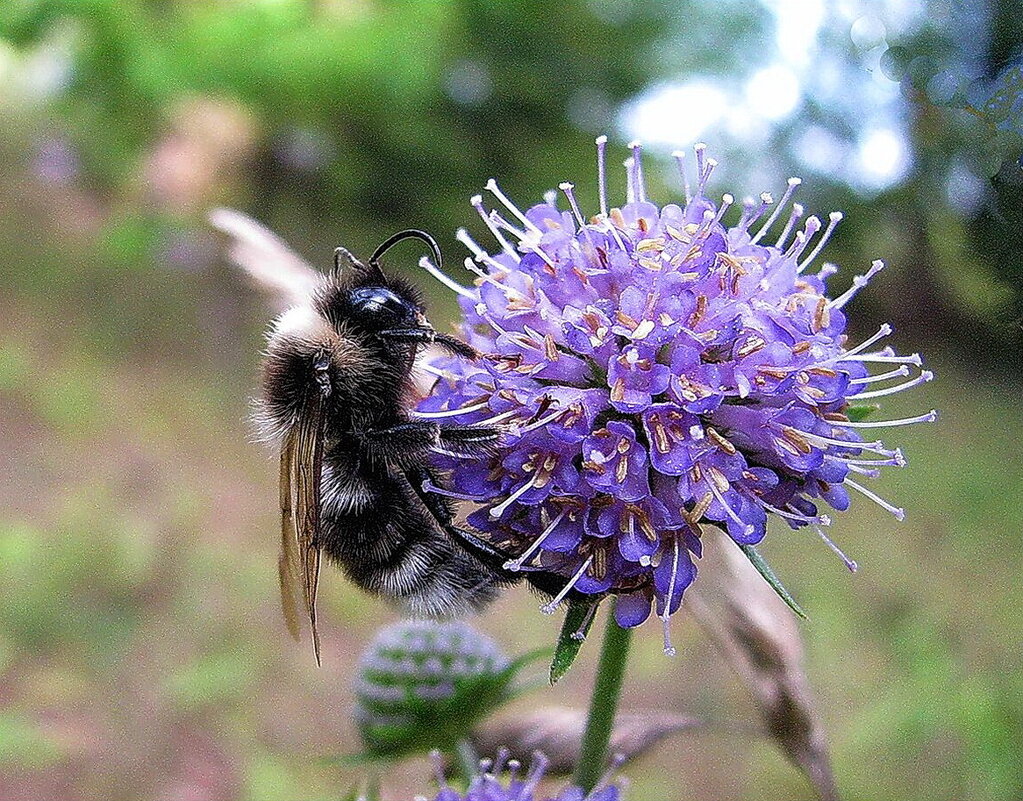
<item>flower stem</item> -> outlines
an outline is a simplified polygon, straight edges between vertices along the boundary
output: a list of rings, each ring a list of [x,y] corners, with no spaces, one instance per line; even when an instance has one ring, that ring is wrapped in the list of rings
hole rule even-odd
[[[607,765],[608,748],[619,698],[631,640],[631,629],[618,627],[612,608],[608,615],[600,658],[586,726],[581,745],[580,757],[575,776],[575,782],[585,793],[589,793],[602,777]]]

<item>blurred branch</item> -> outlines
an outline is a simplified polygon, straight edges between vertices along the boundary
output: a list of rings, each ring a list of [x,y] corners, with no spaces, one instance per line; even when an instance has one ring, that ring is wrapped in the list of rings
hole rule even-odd
[[[572,774],[579,759],[581,738],[586,725],[586,712],[582,709],[562,707],[544,707],[532,713],[489,722],[473,734],[473,743],[479,753],[496,753],[499,748],[509,748],[512,757],[527,764],[533,751],[542,751],[551,761],[549,773]],[[674,713],[657,710],[633,710],[620,713],[616,718],[610,744],[610,753],[623,755],[626,760],[634,759],[669,735],[703,726],[700,720]]]

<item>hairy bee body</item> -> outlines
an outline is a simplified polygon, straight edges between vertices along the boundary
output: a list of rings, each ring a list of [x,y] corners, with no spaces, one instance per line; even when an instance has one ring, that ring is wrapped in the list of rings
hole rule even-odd
[[[259,422],[266,435],[282,444],[283,551],[295,537],[301,546],[293,578],[282,568],[282,589],[303,584],[311,622],[315,625],[314,596],[319,553],[335,563],[359,588],[394,601],[407,613],[418,616],[454,616],[478,610],[494,598],[502,578],[453,541],[446,530],[453,513],[445,499],[422,492],[423,480],[439,481],[427,462],[431,449],[442,444],[470,456],[485,453],[499,435],[495,429],[440,425],[411,417],[412,369],[418,348],[434,340],[458,352],[468,348],[432,330],[414,288],[357,263],[346,278],[337,270],[326,276],[306,304],[290,308],[271,325],[263,367]]]
[[[435,517],[440,514],[451,520],[452,511],[441,497],[423,499],[417,489],[432,474],[426,461],[435,429],[409,419],[412,347],[405,345],[397,350],[351,330],[342,321],[323,325],[338,309],[331,307],[331,295],[344,288],[327,284],[309,310],[287,312],[272,329],[262,377],[261,421],[272,436],[292,429],[309,410],[309,393],[323,392],[316,382],[316,358],[328,357],[330,364],[323,384],[328,390],[322,404],[322,454],[317,545],[360,588],[396,601],[406,612],[418,616],[453,616],[480,609],[496,595],[497,577],[450,539]]]
[[[433,450],[469,459],[494,457],[502,431],[490,426],[438,422],[413,412],[413,369],[418,350],[432,344],[469,359],[480,356],[464,342],[433,330],[413,285],[384,275],[378,258],[397,242],[413,237],[429,244],[439,267],[440,251],[432,238],[418,230],[401,231],[382,243],[365,264],[338,247],[333,270],[324,275],[312,269],[266,228],[236,211],[217,209],[210,221],[233,238],[231,259],[290,307],[273,322],[268,332],[256,422],[263,438],[280,446],[281,553],[278,564],[283,608],[290,632],[298,638],[302,611],[307,616],[318,663],[319,649],[315,605],[321,556],[336,564],[353,583],[416,616],[455,616],[481,609],[506,585],[526,579],[540,594],[554,595],[564,587],[565,577],[533,567],[528,574],[507,568],[509,557],[480,536],[455,525],[450,500],[427,487],[444,487],[428,460]]]

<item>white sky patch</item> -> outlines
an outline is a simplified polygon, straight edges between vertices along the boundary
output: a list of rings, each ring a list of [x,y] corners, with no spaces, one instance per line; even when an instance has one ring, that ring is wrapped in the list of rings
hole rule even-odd
[[[786,61],[795,66],[809,66],[816,47],[818,34],[825,17],[825,5],[823,0],[763,0],[763,4],[773,12],[776,20],[776,42],[779,55]]]
[[[652,88],[628,104],[623,110],[621,116],[622,123],[629,136],[640,140],[647,144],[662,145],[673,148],[698,139],[709,128],[721,119],[728,106],[728,96],[722,89],[705,79],[696,79],[680,85],[663,85]]]
[[[793,70],[779,63],[760,70],[753,74],[745,86],[745,100],[747,105],[758,115],[767,120],[776,121],[785,119],[796,109],[801,98],[801,84]]]
[[[846,144],[827,129],[819,126],[811,126],[804,130],[794,144],[794,152],[802,164],[813,171],[823,174],[834,174],[846,160],[848,148]]]
[[[808,118],[789,141],[791,155],[807,169],[843,182],[868,195],[899,183],[911,166],[911,146],[905,131],[904,104],[898,83],[889,79],[878,65],[889,39],[918,23],[924,12],[917,0],[759,0],[773,16],[774,36],[766,39],[750,61],[747,74],[741,77],[680,76],[678,83],[654,85],[623,108],[618,119],[623,136],[663,150],[682,148],[703,138],[722,153],[730,148],[754,151],[770,142],[779,127],[799,112],[807,98],[828,109],[840,122],[832,126]],[[854,56],[844,53],[855,48]]]
[[[904,175],[909,165],[909,161],[905,139],[900,133],[890,128],[881,128],[864,132],[859,141],[852,173],[848,177],[851,181],[870,189],[881,189],[894,183]]]

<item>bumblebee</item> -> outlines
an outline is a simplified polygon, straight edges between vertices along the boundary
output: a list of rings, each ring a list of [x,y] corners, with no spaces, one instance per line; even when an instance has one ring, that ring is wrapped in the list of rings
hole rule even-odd
[[[282,604],[289,631],[298,639],[302,610],[308,618],[317,664],[320,650],[315,607],[321,556],[336,564],[350,580],[365,591],[391,599],[408,615],[448,618],[479,610],[496,597],[500,587],[523,577],[502,567],[508,557],[474,534],[456,526],[449,499],[422,489],[444,483],[429,463],[433,449],[466,458],[490,458],[496,451],[502,433],[498,427],[440,423],[412,416],[414,362],[421,347],[433,345],[467,358],[479,358],[475,350],[459,339],[436,331],[427,319],[419,292],[408,281],[384,275],[379,259],[395,244],[411,238],[426,243],[440,266],[440,251],[434,239],[420,230],[400,231],[381,244],[365,264],[343,248],[337,248],[332,271],[324,275],[310,269],[271,233],[240,213],[222,209],[210,216],[214,225],[234,236],[233,259],[292,305],[269,326],[256,419],[262,437],[280,446],[281,553],[278,562]],[[530,582],[547,593],[562,578],[537,572],[529,575]]]

